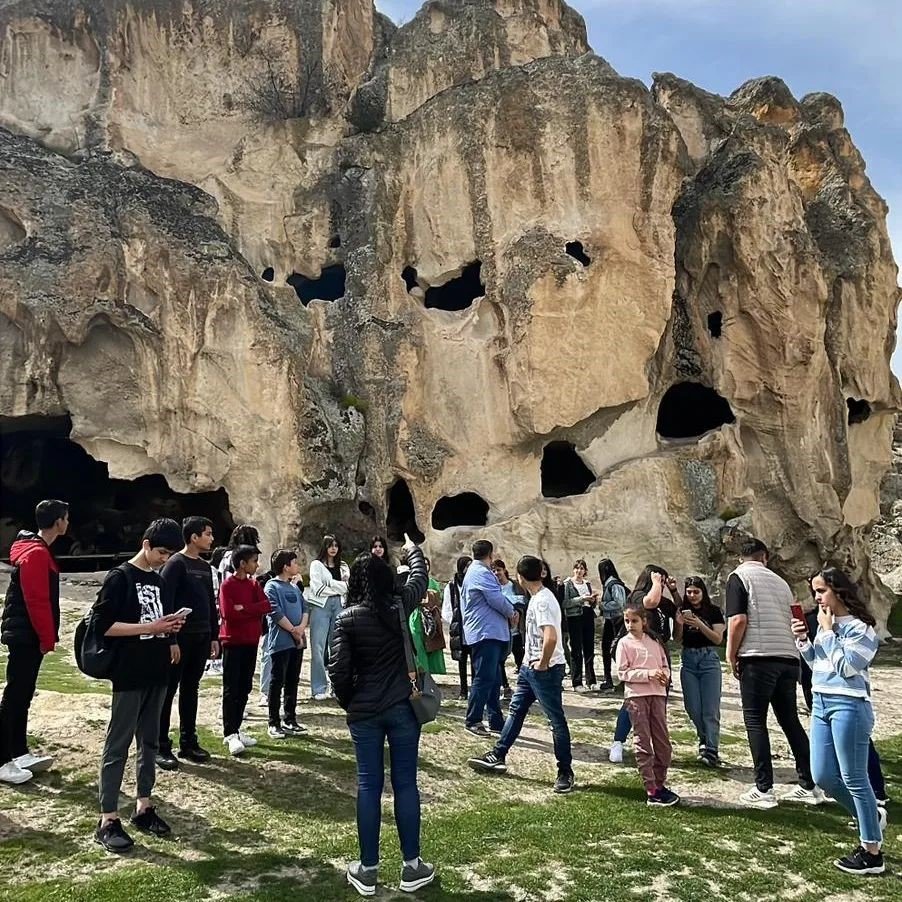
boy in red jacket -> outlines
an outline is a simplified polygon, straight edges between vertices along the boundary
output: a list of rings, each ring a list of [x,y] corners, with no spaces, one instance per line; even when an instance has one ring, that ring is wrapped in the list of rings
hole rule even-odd
[[[260,585],[253,577],[258,567],[258,550],[250,546],[241,546],[232,553],[231,562],[234,570],[220,586],[219,601],[221,621],[219,638],[222,647],[223,677],[222,709],[224,742],[231,755],[239,755],[258,742],[240,730],[252,684],[261,629],[262,618],[270,612],[270,605]]]
[[[17,784],[30,780],[34,774],[48,769],[54,761],[51,757],[31,754],[27,747],[28,712],[34,695],[38,675],[44,655],[53,651],[59,639],[60,612],[59,599],[59,568],[49,548],[68,528],[68,504],[57,500],[45,500],[36,505],[35,516],[38,532],[20,531],[11,548],[10,559],[15,568],[7,593],[0,628],[0,641],[8,647],[6,683],[0,703],[0,781]]]

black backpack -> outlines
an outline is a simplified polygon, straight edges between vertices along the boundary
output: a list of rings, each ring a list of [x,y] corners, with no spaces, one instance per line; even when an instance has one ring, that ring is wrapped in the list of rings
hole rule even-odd
[[[82,673],[96,679],[111,679],[118,656],[117,642],[109,639],[101,633],[96,612],[97,604],[103,591],[102,586],[97,595],[97,599],[78,624],[74,636],[74,652],[77,666]],[[134,587],[124,564],[108,572],[103,584],[118,570],[128,580],[134,592]]]

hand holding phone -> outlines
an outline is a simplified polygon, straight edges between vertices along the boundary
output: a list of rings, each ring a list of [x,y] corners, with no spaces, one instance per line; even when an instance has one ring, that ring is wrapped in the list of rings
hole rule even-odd
[[[792,618],[796,620],[805,621],[805,615],[801,605],[797,602],[793,602],[791,605],[791,610]]]
[[[191,614],[193,609],[189,607],[183,607],[169,616],[173,619],[184,619]]]

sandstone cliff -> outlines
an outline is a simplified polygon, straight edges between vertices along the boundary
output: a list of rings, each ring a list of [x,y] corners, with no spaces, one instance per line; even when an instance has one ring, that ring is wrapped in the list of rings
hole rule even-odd
[[[351,544],[374,531],[420,526],[440,573],[477,532],[491,536],[507,556],[538,548],[560,569],[575,556],[611,555],[629,578],[649,560],[678,572],[721,573],[739,533],[754,530],[777,550],[777,564],[796,582],[829,555],[873,585],[864,532],[875,517],[900,391],[888,368],[899,296],[882,201],[870,184],[835,99],[821,93],[796,100],[778,79],[756,79],[724,99],[665,74],[651,88],[618,75],[588,48],[581,17],[557,0],[434,0],[398,29],[362,0],[150,0],[8,0],[0,3],[0,402],[8,430],[37,416],[72,416],[72,438],[122,479],[160,472],[178,492],[226,487],[233,516],[261,524],[268,543],[312,540],[326,528],[340,529]]]

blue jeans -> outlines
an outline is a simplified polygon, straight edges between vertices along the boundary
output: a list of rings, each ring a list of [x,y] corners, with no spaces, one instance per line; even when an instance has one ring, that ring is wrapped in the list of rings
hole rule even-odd
[[[614,737],[614,741],[622,743],[626,741],[630,733],[632,727],[630,715],[624,703],[619,711],[615,727]]]
[[[875,794],[868,778],[868,765],[870,736],[874,723],[873,711],[869,702],[862,698],[814,692],[810,741],[812,779],[826,792],[838,801],[857,819],[862,843],[878,843],[882,840]]]
[[[703,648],[684,648],[682,656],[681,681],[685,709],[697,732],[699,746],[699,750],[717,754],[719,747],[722,676],[720,661],[716,651],[712,646]]]
[[[420,798],[417,782],[417,768],[420,727],[409,702],[405,700],[372,717],[348,723],[355,750],[358,784],[356,811],[361,863],[367,867],[377,866],[379,859],[379,839],[381,824],[381,801],[384,783],[384,752],[386,737],[389,745],[395,820],[403,859],[410,862],[420,856]]]
[[[508,642],[488,639],[476,643],[470,647],[474,671],[466,715],[466,725],[471,726],[481,723],[486,709],[488,712],[490,729],[502,730],[504,723],[500,705],[501,664],[507,652]]]
[[[268,697],[270,684],[272,675],[272,662],[271,655],[268,649],[268,636],[264,638],[262,657],[260,684],[261,694]]]
[[[554,666],[545,671],[537,671],[524,664],[519,670],[517,684],[511,701],[507,718],[494,751],[497,757],[504,759],[519,735],[526,717],[533,704],[537,701],[551,725],[555,755],[557,759],[559,774],[572,774],[572,760],[571,737],[562,702],[563,683],[565,672],[565,664]]]
[[[328,690],[326,667],[327,656],[335,622],[341,610],[341,599],[338,595],[329,597],[322,608],[310,604],[311,682],[311,695],[327,694]]]

